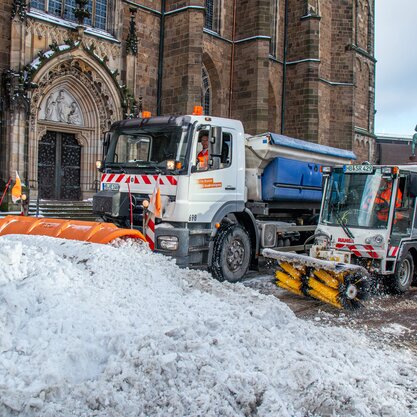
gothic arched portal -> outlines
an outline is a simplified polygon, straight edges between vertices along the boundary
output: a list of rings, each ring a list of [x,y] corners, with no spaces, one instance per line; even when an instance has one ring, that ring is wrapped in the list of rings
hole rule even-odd
[[[90,56],[81,46],[75,49],[60,55],[58,59],[51,59],[38,70],[33,79],[37,87],[32,93],[29,126],[29,180],[31,188],[38,191],[41,198],[60,199],[89,199],[95,192],[99,175],[95,166],[95,161],[102,158],[102,137],[104,132],[108,130],[112,123],[122,118],[122,99],[118,85],[105,66]],[[48,152],[55,155],[55,163],[50,159],[44,162]],[[48,187],[44,184],[48,181],[54,181]]]

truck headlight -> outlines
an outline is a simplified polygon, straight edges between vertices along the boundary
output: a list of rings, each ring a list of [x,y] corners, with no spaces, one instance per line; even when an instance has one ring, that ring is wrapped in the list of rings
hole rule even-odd
[[[174,251],[178,249],[178,237],[174,236],[160,236],[157,238],[158,246],[158,247],[164,250],[169,250]]]
[[[168,170],[174,170],[176,166],[175,161],[176,160],[167,160],[166,162],[166,166]]]
[[[371,244],[377,246],[382,246],[384,242],[384,238],[382,235],[378,234],[379,235],[376,235],[369,237],[366,238],[365,241],[366,244]]]

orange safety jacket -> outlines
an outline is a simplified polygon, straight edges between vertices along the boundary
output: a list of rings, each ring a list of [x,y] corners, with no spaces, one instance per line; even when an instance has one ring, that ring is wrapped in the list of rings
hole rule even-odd
[[[199,163],[199,167],[200,169],[204,169],[208,167],[208,158],[209,156],[208,149],[203,149],[202,152],[201,150],[197,156]]]
[[[376,197],[375,201],[376,205],[382,205],[387,203],[388,207],[384,207],[377,211],[377,217],[380,221],[384,221],[385,223],[388,219],[389,207],[391,197],[391,191],[392,191],[391,187],[389,187],[383,191]],[[400,189],[398,189],[396,198],[395,207],[397,208],[401,207],[402,197],[402,193]]]

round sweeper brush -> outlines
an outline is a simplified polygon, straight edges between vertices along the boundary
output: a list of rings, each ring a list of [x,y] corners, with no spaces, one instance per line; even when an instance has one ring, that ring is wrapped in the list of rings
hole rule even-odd
[[[368,298],[370,291],[370,280],[368,275],[364,276],[365,275],[355,272],[357,273],[351,273],[346,275],[343,281],[340,285],[338,289],[339,293],[339,299],[340,303],[345,309],[352,310],[356,310],[362,306],[362,301],[364,301]]]

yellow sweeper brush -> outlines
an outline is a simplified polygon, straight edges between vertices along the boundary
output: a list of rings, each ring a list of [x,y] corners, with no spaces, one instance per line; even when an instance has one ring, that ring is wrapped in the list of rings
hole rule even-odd
[[[355,265],[331,262],[293,253],[280,252],[270,249],[264,249],[263,254],[265,257],[275,259],[279,265],[279,269],[275,273],[277,285],[299,295],[309,296],[330,304],[338,308],[345,308],[350,310],[354,310],[360,308],[363,302],[367,297],[369,293],[370,276],[366,270],[362,267]]]

